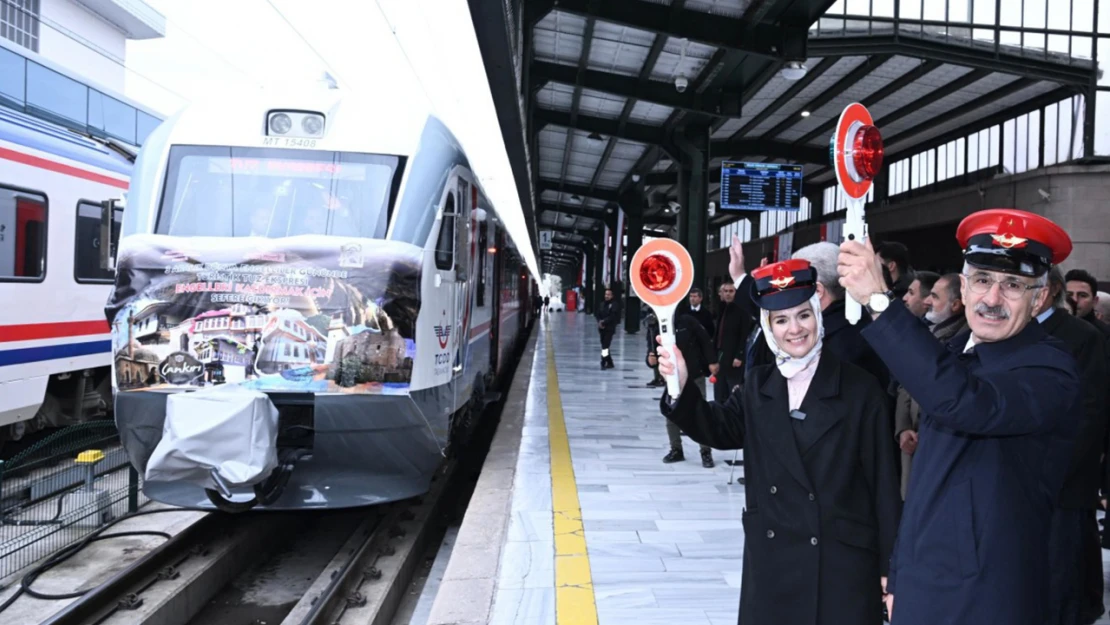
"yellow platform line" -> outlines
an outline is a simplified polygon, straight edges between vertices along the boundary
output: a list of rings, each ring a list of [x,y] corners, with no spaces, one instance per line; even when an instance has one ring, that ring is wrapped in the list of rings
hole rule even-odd
[[[597,625],[598,618],[579,500],[560,394],[551,334],[549,329],[545,334],[547,374],[547,398],[554,524],[556,625]]]

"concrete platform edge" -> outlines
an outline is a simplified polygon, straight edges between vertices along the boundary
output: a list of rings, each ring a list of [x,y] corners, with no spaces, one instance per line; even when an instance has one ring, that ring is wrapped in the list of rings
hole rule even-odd
[[[490,617],[496,592],[501,554],[508,529],[513,487],[536,345],[542,330],[540,323],[535,323],[511,382],[502,414],[472,497],[468,506],[442,580],[431,609],[427,625],[486,625]]]

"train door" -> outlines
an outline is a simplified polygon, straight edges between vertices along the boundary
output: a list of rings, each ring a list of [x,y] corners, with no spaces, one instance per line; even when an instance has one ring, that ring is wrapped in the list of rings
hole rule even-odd
[[[456,248],[456,231],[459,227],[459,214],[455,188],[449,188],[443,199],[443,207],[441,223],[436,242],[434,258],[435,266],[435,291],[432,299],[433,303],[432,315],[439,315],[434,325],[434,331],[438,349],[435,355],[435,368],[434,377],[436,385],[450,382],[453,376],[451,369],[457,360],[461,344],[457,329],[458,309],[456,305],[458,286],[456,272],[456,257],[459,252]]]
[[[454,297],[458,332],[458,348],[453,368],[453,379],[457,380],[464,372],[469,350],[469,336],[472,319],[473,286],[475,281],[471,275],[470,267],[476,241],[473,224],[475,218],[471,196],[471,185],[460,176],[457,183],[458,215],[456,220],[455,257],[455,267],[456,285]],[[459,391],[466,392],[465,388],[457,387]],[[469,381],[463,380],[463,386]]]
[[[489,267],[488,271],[489,277],[485,288],[488,301],[492,308],[492,314],[490,324],[490,344],[489,371],[497,374],[500,351],[500,322],[503,314],[504,300],[501,287],[502,281],[503,261],[505,254],[502,231],[493,224],[491,219],[487,219],[488,231],[493,233],[491,239],[495,253],[489,256],[488,263]]]

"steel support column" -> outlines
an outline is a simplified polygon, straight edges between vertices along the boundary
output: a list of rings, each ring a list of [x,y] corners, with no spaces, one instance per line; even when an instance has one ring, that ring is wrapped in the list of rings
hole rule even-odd
[[[1101,72],[1092,70],[1084,96],[1084,129],[1083,133],[1084,141],[1084,158],[1090,158],[1095,156],[1096,115],[1098,91],[1098,82]],[[1099,65],[1098,49],[1100,40],[1095,39],[1092,49],[1092,66],[1098,69]],[[1095,2],[1093,7],[1092,24],[1099,24],[1099,2]],[[1042,116],[1041,123],[1043,129],[1044,121]]]
[[[644,226],[643,214],[647,206],[647,199],[640,190],[627,193],[623,196],[620,203],[627,217],[627,255],[630,265],[633,257],[643,244]],[[640,301],[636,296],[634,291],[628,287],[625,302],[625,329],[627,333],[637,333],[640,328]]]
[[[608,252],[607,243],[603,235],[599,244],[595,245],[595,250],[592,261],[594,265],[593,304],[593,311],[596,312],[598,307],[604,298],[604,293],[606,286],[604,279],[604,259]]]
[[[679,199],[681,207],[678,217],[678,240],[690,253],[694,268],[694,287],[706,288],[705,278],[708,214],[708,202],[707,198],[709,179],[708,165],[709,161],[710,135],[708,126],[699,125],[678,128],[674,135],[674,141],[680,154],[679,169]]]

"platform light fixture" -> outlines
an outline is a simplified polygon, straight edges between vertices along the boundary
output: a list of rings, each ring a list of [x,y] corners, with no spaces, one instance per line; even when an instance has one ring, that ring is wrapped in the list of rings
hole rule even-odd
[[[810,116],[812,114],[808,111],[804,110],[800,112],[801,117],[806,118]]]
[[[806,66],[801,61],[790,61],[782,69],[780,73],[784,79],[791,81],[795,81],[799,80],[805,76],[807,72]]]

